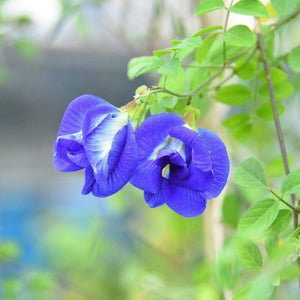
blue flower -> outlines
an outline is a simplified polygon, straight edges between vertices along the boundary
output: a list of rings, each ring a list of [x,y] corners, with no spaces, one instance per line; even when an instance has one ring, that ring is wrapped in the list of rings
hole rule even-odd
[[[53,160],[55,168],[60,171],[67,172],[76,171],[85,168],[85,184],[82,191],[83,195],[91,192],[96,196],[101,197],[105,197],[115,193],[121,189],[130,179],[136,166],[137,158],[137,148],[133,128],[128,118],[128,114],[121,111],[106,101],[93,95],[83,95],[73,100],[69,105],[63,117],[54,146],[54,155]]]
[[[206,207],[207,201],[219,195],[226,184],[229,172],[229,160],[225,146],[219,137],[212,131],[205,129],[198,129],[198,132],[192,130],[187,127],[182,119],[176,115],[171,113],[154,115],[145,120],[136,131],[136,138],[139,156],[136,170],[130,182],[135,186],[143,190],[145,199],[150,207],[156,207],[165,204],[179,214],[185,217],[194,217],[202,214]]]

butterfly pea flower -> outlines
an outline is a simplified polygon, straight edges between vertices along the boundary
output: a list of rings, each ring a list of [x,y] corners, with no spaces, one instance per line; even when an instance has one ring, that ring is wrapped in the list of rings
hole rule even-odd
[[[91,95],[82,95],[71,102],[66,110],[61,123],[54,146],[54,152],[53,161],[56,169],[63,172],[70,172],[85,169],[85,183],[81,193],[86,194],[91,192],[96,196],[101,197],[105,197],[113,194],[120,190],[130,179],[136,166],[137,160],[137,147],[133,128],[128,118],[128,114],[120,110],[106,101],[98,97]]]
[[[133,185],[144,191],[144,197],[146,201],[151,208],[165,204],[177,213],[185,217],[194,217],[202,214],[206,207],[207,201],[218,196],[221,192],[226,184],[229,172],[229,160],[225,146],[219,137],[213,132],[207,129],[199,129],[196,131],[190,129],[179,116],[171,113],[165,113],[152,116],[145,120],[136,131],[136,138],[139,156],[137,166],[135,172],[130,181]]]

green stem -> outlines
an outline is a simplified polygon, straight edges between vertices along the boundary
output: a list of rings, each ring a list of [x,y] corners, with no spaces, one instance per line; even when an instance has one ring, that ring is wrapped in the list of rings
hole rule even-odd
[[[272,189],[268,188],[268,192],[269,191],[280,201],[286,205],[293,210],[294,213],[299,214],[300,214],[300,211],[297,209],[298,208],[293,206],[287,202],[280,196],[275,192]]]
[[[165,93],[182,98],[188,98],[193,96],[194,95],[216,78],[231,64],[236,60],[252,48],[249,48],[248,47],[244,49],[230,60],[227,64],[223,66],[204,82],[197,87],[193,90],[187,93],[178,93],[173,91],[166,88],[158,87],[153,87],[144,97],[151,95],[149,94],[161,93]]]
[[[271,28],[268,32],[266,32],[264,36],[266,36],[272,33],[280,27],[285,24],[292,20],[300,14],[300,9],[297,10],[289,15],[285,18],[281,20],[282,21],[276,23],[270,26],[273,26],[272,30]]]
[[[224,35],[227,30],[228,24],[230,12],[230,7],[231,9],[234,0],[231,0],[230,4],[228,8],[225,9],[227,9],[227,13],[226,14],[224,26],[223,31],[223,33]],[[225,66],[227,62],[226,55],[226,47],[224,39],[223,40],[223,61]]]
[[[217,66],[211,65],[201,65],[185,64],[181,64],[182,67],[189,68],[193,68],[208,69],[218,69],[223,67],[223,65],[218,66],[216,65]],[[233,66],[228,66],[227,64],[226,68],[233,69]]]

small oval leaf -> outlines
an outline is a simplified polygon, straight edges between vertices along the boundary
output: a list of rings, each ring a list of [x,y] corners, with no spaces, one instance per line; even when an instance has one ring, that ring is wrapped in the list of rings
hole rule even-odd
[[[269,16],[268,12],[266,8],[260,1],[256,0],[242,0],[238,2],[234,5],[234,6],[230,8],[230,11],[238,14],[254,16],[258,17],[262,17],[266,18]]]
[[[300,46],[296,46],[298,47],[293,48],[291,52],[288,54],[287,59],[288,64],[293,71],[297,73],[299,73],[300,71]]]
[[[238,114],[231,116],[222,122],[222,125],[227,128],[233,129],[237,129],[239,127],[243,126],[248,123],[249,119],[250,121],[250,116],[246,114]]]
[[[265,234],[269,235],[273,235],[278,234],[285,230],[289,225],[292,219],[292,212],[289,210],[285,209],[281,209],[278,214],[276,218],[271,225],[265,232]]]
[[[225,7],[223,0],[202,0],[197,7],[194,13],[197,15],[201,15],[215,10],[220,9]]]
[[[225,33],[223,38],[226,44],[233,45],[241,47],[250,47],[254,45],[256,40],[256,36],[247,26],[243,25],[237,25],[232,27]]]
[[[241,105],[245,104],[251,100],[252,94],[251,90],[247,87],[239,84],[232,84],[223,87],[219,90],[215,96],[215,99],[220,102],[226,104],[235,106],[237,105]]]
[[[259,117],[267,121],[269,121],[274,120],[274,116],[272,106],[270,102],[262,104],[258,109],[257,112],[256,112]],[[279,116],[281,116],[284,112],[285,110],[284,106],[278,103],[277,104],[277,108]]]
[[[266,186],[266,180],[264,171],[263,167],[259,161],[253,157],[251,157],[242,162],[237,168],[234,175],[234,181],[239,185],[243,187],[250,188],[265,188]]]
[[[258,271],[262,269],[262,265],[263,261],[261,253],[258,247],[255,243],[248,239],[242,238],[236,238],[235,243],[235,245],[237,252],[238,259],[241,265],[246,269],[252,271]]]
[[[284,180],[281,186],[281,192],[284,194],[292,194],[300,192],[300,169],[297,169],[289,174]]]
[[[238,234],[244,236],[250,237],[255,235],[258,233],[262,232],[270,226],[273,222],[277,216],[279,211],[279,205],[277,201],[273,199],[266,199],[256,203],[247,210],[242,216],[239,223],[238,228]]]

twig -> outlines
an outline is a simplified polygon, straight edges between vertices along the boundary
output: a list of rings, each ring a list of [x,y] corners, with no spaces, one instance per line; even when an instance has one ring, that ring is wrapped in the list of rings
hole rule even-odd
[[[168,89],[156,86],[151,89],[147,94],[139,98],[142,98],[148,96],[151,94],[160,93],[165,93],[182,98],[188,98],[193,96],[194,95],[207,85],[216,78],[231,64],[236,60],[247,52],[250,48],[248,47],[244,49],[230,60],[227,64],[223,66],[204,82],[200,84],[200,85],[193,90],[187,93],[178,93]]]
[[[297,209],[298,208],[293,206],[287,202],[280,196],[275,192],[272,189],[268,188],[268,192],[269,190],[278,200],[282,202],[286,205],[293,210],[294,213],[299,214],[300,214],[300,211]]]
[[[264,68],[266,75],[267,83],[271,102],[274,119],[274,122],[276,130],[278,140],[286,174],[287,176],[290,172],[287,156],[287,153],[280,121],[276,101],[274,89],[270,71],[269,63],[268,62],[263,37],[261,31],[261,27],[258,19],[256,17],[256,30],[258,41],[258,45],[262,56]],[[298,226],[298,214],[294,212],[293,214],[294,228],[296,229]],[[297,199],[293,193],[291,196],[293,207],[297,208]]]
[[[297,10],[289,15],[285,18],[281,20],[282,21],[276,23],[270,26],[273,26],[273,28],[268,31],[263,35],[266,36],[272,33],[280,27],[286,23],[292,20],[297,16],[300,14],[300,9]]]
[[[256,18],[256,32],[258,40],[258,45],[262,56],[265,73],[271,102],[277,136],[284,165],[286,175],[288,175],[290,172],[287,156],[287,153],[280,122],[276,101],[273,84],[270,71],[269,64],[267,58],[266,51],[260,25],[258,18]],[[293,208],[293,224],[295,231],[298,227],[298,214],[297,205],[298,207],[297,200],[294,193],[293,195],[292,193],[291,198]],[[300,287],[300,258],[297,259],[299,281],[298,282]]]
[[[223,29],[223,33],[224,35],[227,30],[228,24],[230,12],[230,7],[231,9],[234,0],[231,0],[229,7],[227,9],[226,18],[225,16],[225,21]],[[223,62],[225,66],[227,62],[226,55],[226,47],[224,39],[223,40]]]
[[[182,67],[191,68],[209,69],[218,69],[223,67],[223,65],[218,65],[220,66],[216,65],[215,66],[213,65],[201,65],[185,64],[181,64]],[[227,65],[226,68],[233,69],[233,66],[231,66]]]

